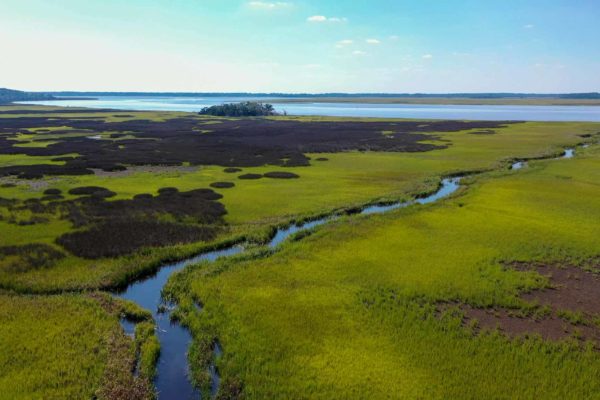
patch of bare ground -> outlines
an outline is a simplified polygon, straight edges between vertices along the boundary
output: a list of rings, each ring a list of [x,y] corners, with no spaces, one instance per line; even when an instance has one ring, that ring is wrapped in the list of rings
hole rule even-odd
[[[0,177],[0,182],[2,182],[2,185],[11,185],[6,187],[27,186],[30,190],[38,191],[47,188],[51,183],[59,181],[57,178],[35,179],[31,180],[27,180],[19,179],[11,177]]]
[[[548,286],[544,288],[522,293],[520,298],[533,306],[533,311],[521,309],[509,309],[500,307],[486,308],[477,308],[464,304],[458,305],[463,314],[463,325],[472,327],[476,333],[483,330],[497,330],[511,337],[520,337],[532,335],[538,335],[547,340],[557,341],[569,338],[573,338],[583,342],[589,341],[594,343],[596,349],[600,350],[600,275],[572,265],[560,265],[513,262],[508,267],[522,271],[535,271],[548,278]],[[600,264],[600,259],[596,259],[590,265],[595,271]],[[448,308],[447,304],[439,309]]]
[[[108,339],[108,361],[104,373],[100,387],[96,393],[96,397],[100,400],[142,400],[155,398],[155,395],[152,383],[145,377],[135,376],[132,372],[135,368],[136,361],[134,352],[131,351],[131,340],[119,332],[114,332]]]
[[[147,165],[142,166],[128,166],[126,170],[109,171],[105,171],[101,169],[91,169],[96,176],[117,177],[123,177],[138,173],[150,173],[154,174],[167,173],[192,173],[197,171],[201,168],[198,166],[175,166],[167,165],[163,166]]]

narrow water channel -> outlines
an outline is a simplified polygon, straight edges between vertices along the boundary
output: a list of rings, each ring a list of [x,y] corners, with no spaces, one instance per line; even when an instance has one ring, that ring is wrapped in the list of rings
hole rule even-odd
[[[189,379],[189,370],[187,358],[187,350],[191,340],[191,336],[187,329],[170,320],[170,309],[159,313],[159,306],[162,302],[161,291],[171,275],[187,266],[204,261],[213,261],[218,258],[230,256],[242,253],[245,249],[240,245],[234,245],[225,249],[204,253],[179,262],[169,264],[160,268],[156,275],[131,284],[123,291],[115,294],[124,299],[130,300],[151,311],[157,325],[157,333],[161,348],[155,383],[159,399],[173,399],[184,400],[200,398],[200,393],[191,383]],[[405,202],[398,202],[368,206],[362,209],[357,213],[367,215],[384,213],[396,209],[418,204],[428,204],[439,200],[457,191],[460,186],[461,176],[442,179],[439,189],[431,195]],[[298,224],[294,224],[278,229],[268,245],[272,248],[277,246],[297,232],[304,231],[337,219],[340,215],[331,215],[322,218]],[[214,362],[210,367],[211,382],[211,396],[215,396],[218,390],[220,378]],[[135,326],[127,321],[122,321],[123,328],[127,334],[133,335]],[[214,348],[215,358],[220,357],[223,350],[217,341]],[[574,156],[574,149],[566,149],[564,154],[559,158],[570,158]],[[526,161],[520,161],[511,165],[511,169],[519,169],[526,165]]]

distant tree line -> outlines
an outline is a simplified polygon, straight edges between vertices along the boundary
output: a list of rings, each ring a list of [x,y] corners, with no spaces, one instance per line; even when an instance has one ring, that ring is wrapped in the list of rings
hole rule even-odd
[[[4,103],[8,103],[16,101],[30,101],[47,100],[51,100],[55,98],[52,95],[45,93],[29,92],[0,88],[0,104]]]
[[[272,104],[246,101],[248,102],[222,104],[203,108],[199,113],[201,115],[224,116],[232,117],[253,116],[268,116],[277,115]]]
[[[330,98],[334,97],[345,98],[368,98],[372,97],[379,98],[468,98],[479,99],[546,98],[579,99],[596,99],[600,98],[600,93],[596,92],[584,93],[513,93],[509,92],[491,93],[379,93],[375,92],[365,93],[340,93],[336,92],[322,93],[258,93],[236,92],[88,92],[66,91],[60,91],[56,92],[48,92],[49,95],[74,97],[89,96],[142,96],[165,97],[236,97],[285,99],[288,98]]]

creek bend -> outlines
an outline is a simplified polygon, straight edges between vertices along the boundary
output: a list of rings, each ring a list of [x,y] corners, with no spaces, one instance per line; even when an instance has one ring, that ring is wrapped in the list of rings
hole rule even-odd
[[[165,305],[162,299],[162,289],[172,274],[194,264],[204,261],[212,262],[221,257],[227,257],[243,253],[245,249],[240,243],[226,248],[200,254],[181,261],[162,266],[155,275],[139,281],[134,282],[121,292],[114,292],[118,297],[132,301],[151,311],[156,323],[157,336],[160,342],[160,355],[157,367],[157,375],[154,382],[158,395],[158,399],[179,399],[183,400],[200,398],[200,391],[193,386],[189,378],[189,369],[187,357],[187,350],[192,338],[188,330],[170,319],[171,306],[160,307]],[[450,195],[459,189],[462,176],[456,176],[442,179],[439,188],[433,193],[427,196],[403,202],[397,202],[367,206],[354,213],[363,215],[380,214],[404,207],[433,203]],[[338,219],[343,214],[333,214],[301,223],[295,223],[283,228],[278,228],[267,246],[274,249],[291,236]],[[220,344],[216,342],[213,351],[213,361],[209,368],[211,379],[211,396],[215,397],[218,391],[220,379],[215,361],[224,352]],[[135,324],[123,319],[121,323],[126,334],[134,336]],[[573,148],[567,148],[559,158],[572,158],[575,152]],[[516,170],[526,166],[526,159],[511,164],[510,168]]]

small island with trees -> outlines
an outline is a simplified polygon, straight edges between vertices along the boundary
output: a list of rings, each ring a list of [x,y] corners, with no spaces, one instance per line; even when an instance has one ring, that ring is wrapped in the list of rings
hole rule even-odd
[[[222,116],[233,117],[258,116],[270,116],[277,115],[272,104],[246,101],[246,102],[216,105],[202,108],[199,114],[202,115]]]

